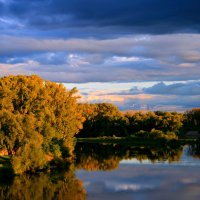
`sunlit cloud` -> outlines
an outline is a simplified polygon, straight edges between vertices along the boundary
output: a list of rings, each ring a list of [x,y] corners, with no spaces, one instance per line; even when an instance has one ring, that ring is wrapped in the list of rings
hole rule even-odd
[[[182,63],[178,65],[181,67],[192,68],[196,66],[196,64],[194,63]]]
[[[67,83],[66,86],[68,88],[76,87],[80,88],[80,94],[81,98],[79,101],[83,103],[90,102],[88,103],[93,103],[108,102],[113,103],[118,106],[122,110],[150,110],[175,111],[182,112],[189,109],[193,107],[199,107],[200,105],[199,99],[200,99],[199,81],[190,81],[186,82],[177,82],[173,83],[169,82],[162,83],[152,83],[148,88],[146,83],[141,84],[131,82],[129,85],[126,85],[126,89],[121,87],[121,83],[115,83],[113,87],[107,88],[107,85],[114,83],[106,83],[108,84],[99,83],[98,90],[93,86],[92,88],[93,83],[83,84],[73,84],[69,87]],[[79,86],[83,85],[83,87]]]

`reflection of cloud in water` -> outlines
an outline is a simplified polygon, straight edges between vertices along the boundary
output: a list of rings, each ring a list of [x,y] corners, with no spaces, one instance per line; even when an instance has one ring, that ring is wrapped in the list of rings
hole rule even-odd
[[[107,188],[116,191],[114,192],[123,191],[136,191],[149,189],[153,189],[155,187],[152,185],[145,184],[129,183],[122,183],[118,182],[106,181],[105,184]]]
[[[86,159],[88,155],[95,158],[93,163],[108,164],[113,160],[109,158],[118,158],[116,163],[120,162],[119,166],[117,165],[118,168],[108,168],[112,171],[104,171],[100,167],[101,171],[92,171],[78,170],[76,173],[78,178],[84,182],[84,186],[87,191],[87,200],[101,200],[103,199],[116,200],[127,199],[125,200],[139,199],[143,200],[147,199],[177,200],[200,200],[200,172],[199,174],[200,161],[199,157],[193,157],[199,152],[198,148],[194,149],[185,145],[185,148],[169,149],[162,147],[162,149],[147,149],[133,148],[118,148],[104,145],[103,148],[95,144],[95,148],[87,143],[86,152],[93,152],[85,154],[82,160]],[[122,149],[125,151],[117,151],[117,149]],[[98,160],[97,155],[101,155]],[[84,170],[88,168],[80,168]],[[108,170],[107,168],[103,168],[104,170]]]
[[[78,178],[85,182],[91,182],[86,188],[88,197],[88,200],[99,200],[103,199],[116,200],[127,199],[125,200],[139,199],[158,200],[156,199],[169,200],[180,200],[200,200],[200,179],[199,166],[169,165],[139,165],[121,164],[117,170],[110,171],[104,172],[90,172],[82,170],[76,173]]]

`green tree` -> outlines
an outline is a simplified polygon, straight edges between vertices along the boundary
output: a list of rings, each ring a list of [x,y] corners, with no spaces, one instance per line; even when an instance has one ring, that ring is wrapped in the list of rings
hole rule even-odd
[[[82,105],[83,115],[86,119],[83,125],[83,128],[78,136],[79,137],[89,137],[110,136],[125,136],[127,135],[126,124],[127,123],[126,119],[116,106],[110,103],[100,103],[96,104],[84,104]]]
[[[196,130],[200,131],[200,108],[194,108],[185,112],[185,116],[184,125],[185,129],[190,130]]]
[[[154,112],[135,112],[131,113],[129,112],[125,114],[125,116],[128,120],[128,130],[129,134],[133,134],[138,132],[142,130],[143,131],[147,132],[151,132],[153,130],[158,130],[163,132],[163,134],[166,134],[170,132],[174,132],[175,134],[179,134],[178,133],[181,128],[183,124],[183,118],[184,120],[183,114],[174,112],[175,113],[167,112],[163,112],[158,111]]]

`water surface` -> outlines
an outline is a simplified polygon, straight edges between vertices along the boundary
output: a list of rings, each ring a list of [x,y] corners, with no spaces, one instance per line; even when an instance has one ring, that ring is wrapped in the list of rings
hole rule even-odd
[[[90,151],[86,151],[85,154],[91,159],[90,162],[96,163],[100,162],[100,166],[93,167],[88,162],[88,166],[83,162],[82,168],[76,172],[77,177],[83,181],[87,194],[87,198],[94,200],[107,199],[111,200],[126,199],[162,199],[166,200],[173,199],[200,199],[200,175],[199,171],[200,167],[199,150],[199,145],[191,146],[178,146],[173,148],[167,147],[160,148],[136,147],[130,147],[123,151],[117,151],[117,149],[124,149],[117,146],[117,145],[108,150],[110,148],[106,145],[102,146],[101,152],[98,158],[96,149],[100,148],[93,145],[89,147],[85,147],[82,144],[82,149],[87,148],[93,149]],[[106,165],[107,161],[109,163],[115,163],[112,165]],[[103,166],[102,163],[106,163]],[[105,157],[106,152],[107,150],[107,154]]]
[[[173,199],[200,199],[200,175],[199,171],[200,165],[199,152],[199,145],[187,146],[174,145],[173,147],[165,145],[160,145],[159,147],[145,146],[137,146],[113,144],[100,144],[78,143],[75,150],[76,158],[75,162],[66,169],[55,171],[39,173],[32,175],[25,174],[20,176],[12,177],[8,173],[0,172],[0,199],[11,200],[9,199],[20,200],[32,199],[35,200],[50,200],[59,199],[80,200],[84,199],[97,200],[139,199],[139,200],[148,199],[162,199],[166,200]]]

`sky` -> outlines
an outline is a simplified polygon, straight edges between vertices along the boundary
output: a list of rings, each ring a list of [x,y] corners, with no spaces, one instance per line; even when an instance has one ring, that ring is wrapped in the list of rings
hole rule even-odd
[[[82,102],[112,102],[122,110],[138,110],[143,109],[156,110],[183,111],[200,106],[200,14],[199,10],[200,0],[122,0],[33,0],[29,1],[23,0],[0,0],[0,77],[12,74],[36,74],[47,80],[64,83],[67,88],[78,87]]]

